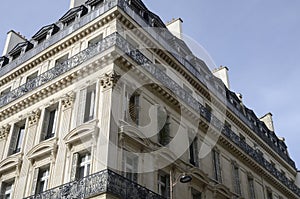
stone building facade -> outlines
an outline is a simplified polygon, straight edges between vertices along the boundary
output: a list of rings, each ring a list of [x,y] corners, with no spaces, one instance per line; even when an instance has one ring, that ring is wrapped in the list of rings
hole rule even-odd
[[[241,96],[230,90],[226,66],[211,72],[204,62],[195,56],[180,37],[182,19],[172,21],[166,25],[139,0],[94,0],[80,1],[72,0],[70,9],[56,23],[42,27],[29,41],[14,31],[9,31],[3,55],[0,59],[0,164],[1,198],[129,198],[228,199],[234,198],[257,199],[300,199],[299,176],[294,162],[289,156],[285,140],[274,133],[271,113],[259,119],[252,110],[243,105]],[[181,182],[184,176],[192,177],[191,181]]]

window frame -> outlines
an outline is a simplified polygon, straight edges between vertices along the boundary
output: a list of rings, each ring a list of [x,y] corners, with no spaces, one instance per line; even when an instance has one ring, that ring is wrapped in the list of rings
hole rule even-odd
[[[161,170],[158,171],[157,186],[157,190],[158,194],[159,194],[164,197],[169,198],[170,196],[170,175],[165,172]],[[163,182],[163,177],[166,180],[164,181]],[[161,188],[165,187],[164,188],[164,189]]]
[[[22,149],[23,144],[24,140],[24,138],[26,131],[26,124],[25,120],[18,122],[14,124],[13,128],[12,135],[10,138],[9,150],[8,151],[8,156],[13,155],[19,153]]]
[[[221,155],[219,151],[217,149],[213,149],[212,152],[213,168],[214,180],[215,180],[220,183],[222,183],[222,179],[221,162],[220,155]]]
[[[45,107],[43,121],[42,125],[42,129],[41,134],[40,141],[42,141],[50,139],[53,137],[55,137],[56,129],[58,121],[58,114],[59,116],[58,109],[58,103],[57,103],[54,105],[50,106],[46,108]],[[54,111],[54,115],[53,117],[53,113]],[[51,126],[49,125],[52,124]]]
[[[1,183],[1,195],[3,195],[5,199],[7,196],[8,193],[9,195],[9,199],[12,199],[13,197],[14,189],[15,179],[11,179],[13,180],[8,180]],[[10,187],[9,191],[8,189],[7,191],[7,187]]]

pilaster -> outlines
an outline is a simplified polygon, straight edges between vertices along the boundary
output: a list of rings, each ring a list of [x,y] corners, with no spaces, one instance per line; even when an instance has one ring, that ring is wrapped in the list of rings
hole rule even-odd
[[[58,143],[59,150],[57,151],[56,158],[56,163],[54,167],[54,171],[53,174],[54,178],[52,178],[52,182],[51,187],[55,187],[60,185],[69,181],[70,180],[65,178],[65,172],[67,171],[65,168],[67,164],[67,147],[63,139],[69,132],[70,130],[72,116],[72,112],[75,99],[75,94],[74,92],[70,92],[61,98],[61,114],[59,118],[60,127],[57,133],[59,138]]]
[[[1,127],[0,130],[0,156],[1,160],[3,159],[3,155],[5,150],[5,145],[7,141],[7,138],[11,128],[11,125],[7,124],[7,125]]]
[[[41,113],[40,109],[35,109],[37,110],[32,111],[28,116],[26,127],[25,138],[24,136],[23,144],[24,150],[23,148],[24,157],[34,146],[34,144],[35,136],[40,134],[37,132],[37,128],[40,117],[40,113]],[[28,188],[28,186],[31,186],[31,184],[26,182],[31,181],[28,179],[30,172],[31,163],[29,159],[27,158],[23,158],[21,170],[20,171],[19,180],[17,181],[19,185],[17,185],[18,189],[15,190],[15,198],[21,198],[25,195],[27,195],[30,193],[25,193]]]
[[[117,133],[117,128],[114,128],[112,116],[113,94],[113,90],[120,76],[114,72],[107,74],[100,78],[100,87],[101,85],[100,91],[101,91],[100,95],[99,110],[100,108],[99,118],[101,118],[99,125],[100,130],[97,143],[96,155],[95,160],[96,166],[96,170],[99,171],[111,167],[116,166],[110,164],[116,164],[117,153],[111,154],[111,149],[113,145],[113,142],[111,142],[111,133],[113,132]]]

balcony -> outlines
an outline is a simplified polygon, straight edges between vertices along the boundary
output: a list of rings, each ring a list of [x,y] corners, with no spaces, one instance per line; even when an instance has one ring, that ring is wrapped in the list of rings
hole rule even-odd
[[[165,198],[156,193],[110,170],[106,170],[90,175],[79,180],[68,183],[35,195],[24,198],[25,199],[61,199],[74,198],[81,199],[88,198],[96,196],[107,193],[112,195],[118,198],[135,199],[139,198],[142,199],[165,199]]]

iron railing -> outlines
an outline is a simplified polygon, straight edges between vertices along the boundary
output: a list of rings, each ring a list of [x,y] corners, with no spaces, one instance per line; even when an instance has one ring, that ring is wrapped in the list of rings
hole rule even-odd
[[[118,174],[110,170],[104,170],[97,173],[90,175],[79,180],[70,182],[54,188],[35,195],[30,196],[23,199],[81,199],[93,197],[101,194],[108,193],[122,199],[165,199],[164,197]]]

